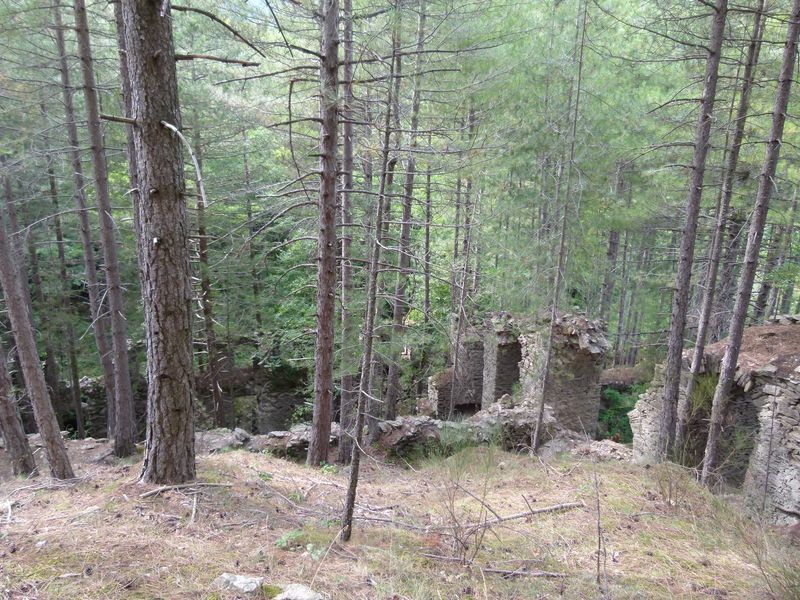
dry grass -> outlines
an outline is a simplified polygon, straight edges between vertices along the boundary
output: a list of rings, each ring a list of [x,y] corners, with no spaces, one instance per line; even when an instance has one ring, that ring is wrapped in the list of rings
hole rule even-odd
[[[43,490],[45,481],[3,480],[0,497],[0,582],[8,598],[234,598],[213,589],[211,583],[223,571],[264,576],[273,583],[301,582],[337,599],[575,598],[768,598],[770,593],[741,519],[683,474],[614,462],[597,464],[570,459],[543,465],[536,460],[491,449],[467,449],[448,459],[431,459],[411,469],[365,460],[354,539],[343,548],[334,544],[347,474],[312,468],[268,456],[239,451],[199,457],[199,481],[228,483],[232,486],[169,491],[143,500],[139,495],[152,488],[137,484],[138,462],[92,461],[108,451],[106,444],[69,443],[82,480],[72,485]],[[470,567],[439,558],[453,556],[452,524],[475,523],[492,516],[487,507],[501,516],[575,500],[585,502],[585,508],[508,522],[488,529]],[[600,588],[596,583],[597,548],[594,472],[597,468],[604,547]],[[482,569],[522,569],[565,573],[565,578],[502,577]],[[664,478],[683,478],[671,503],[663,498]]]

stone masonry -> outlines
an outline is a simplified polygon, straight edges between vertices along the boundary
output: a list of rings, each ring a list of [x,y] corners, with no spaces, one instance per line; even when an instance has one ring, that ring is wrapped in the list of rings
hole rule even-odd
[[[800,521],[800,318],[784,316],[768,324],[748,327],[745,332],[736,373],[735,385],[727,404],[721,442],[723,459],[720,475],[727,485],[742,486],[748,506],[780,523],[792,524]],[[635,462],[649,462],[654,460],[661,416],[663,385],[663,368],[657,368],[651,388],[641,396],[635,408],[629,415],[634,437],[633,449]],[[689,438],[685,461],[699,465],[707,433],[708,405],[694,406],[688,427]],[[703,361],[701,377],[710,377],[712,386],[718,376],[728,341],[723,340],[708,347]],[[684,355],[684,373],[688,372],[693,350],[688,350]]]
[[[599,382],[605,350],[608,346],[601,323],[576,314],[560,314],[555,322],[550,373],[545,386],[543,373],[549,328],[547,319],[517,318],[507,313],[496,313],[487,316],[480,346],[473,338],[465,359],[460,362],[465,368],[463,379],[467,383],[463,392],[455,392],[454,405],[472,405],[479,402],[482,409],[486,410],[502,397],[511,395],[513,404],[538,405],[543,396],[559,427],[595,436],[599,409]],[[433,406],[438,406],[438,417],[447,417],[441,410],[446,404],[443,400],[452,391],[452,368],[432,376],[429,380],[429,398],[418,406],[420,413],[431,415]],[[477,351],[479,346],[482,351],[479,359]]]

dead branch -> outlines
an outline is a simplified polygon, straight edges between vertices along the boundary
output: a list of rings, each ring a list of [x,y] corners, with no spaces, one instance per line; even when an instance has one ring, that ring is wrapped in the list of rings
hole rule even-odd
[[[145,498],[157,495],[163,492],[173,490],[178,490],[199,487],[233,487],[233,484],[223,483],[215,483],[196,482],[184,484],[172,485],[163,486],[147,492],[140,494],[139,498]]]
[[[171,9],[175,11],[186,12],[193,12],[204,16],[216,22],[229,31],[238,39],[264,58],[265,56],[262,51],[257,48],[254,44],[249,41],[241,34],[239,32],[212,13],[199,8],[175,5],[171,5]]]
[[[207,60],[230,64],[236,64],[245,67],[255,67],[260,66],[260,63],[251,61],[227,58],[204,54],[175,54],[175,60],[178,61],[201,60]]]
[[[106,121],[117,122],[132,125],[136,125],[137,123],[135,119],[127,117],[110,115],[100,114],[100,119]]]

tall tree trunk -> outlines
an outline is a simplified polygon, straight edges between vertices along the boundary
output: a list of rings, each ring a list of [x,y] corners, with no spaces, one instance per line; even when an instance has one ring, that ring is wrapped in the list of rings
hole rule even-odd
[[[392,187],[402,139],[398,117],[399,105],[401,58],[401,19],[397,3],[394,3],[394,12],[392,31],[392,51],[389,81],[392,87],[391,93],[387,98],[387,109],[392,118],[387,122],[389,129],[388,138],[390,146],[381,146],[381,158],[385,152],[387,157],[385,163],[381,160],[381,171],[379,177],[379,194],[383,185],[383,210],[380,228],[376,229],[377,244],[388,253],[389,230],[391,219]],[[381,416],[385,414],[382,400],[379,396],[382,391],[382,383],[379,377],[383,371],[381,357],[373,351],[371,365],[372,371],[366,413],[369,417],[368,426],[369,440],[375,440],[379,434],[378,426]],[[378,277],[377,282],[376,298],[383,298],[388,295],[384,289],[384,278]],[[370,262],[374,248],[374,244],[370,249]],[[390,259],[387,255],[385,263],[390,264]],[[394,143],[390,143],[392,134],[394,134]],[[376,390],[373,395],[372,388]]]
[[[43,289],[39,266],[38,255],[32,228],[27,232],[27,246],[30,263],[30,279],[35,303],[30,305],[30,314],[34,315],[34,307],[37,307],[40,315],[39,329],[45,349],[44,370],[45,378],[51,398],[56,399],[60,396],[60,380],[58,364],[52,338],[52,325],[47,319],[49,301]]]
[[[458,302],[455,308],[455,333],[451,343],[452,365],[452,380],[448,405],[447,420],[452,420],[457,399],[462,397],[467,380],[467,373],[463,362],[466,357],[466,349],[463,344],[470,318],[470,314],[467,310],[468,292],[469,260],[472,247],[472,218],[477,207],[477,202],[471,203],[471,194],[472,182],[469,177],[466,182],[464,197],[464,225],[463,242],[461,254],[462,267],[457,281],[458,289]]]
[[[424,334],[420,367],[421,374],[418,394],[425,394],[430,360],[430,335],[432,331],[431,306],[431,255],[432,193],[432,169],[430,160],[428,160],[425,175],[425,211],[424,234],[423,295],[423,312]],[[430,131],[428,137],[428,148],[432,148]]]
[[[788,225],[784,238],[783,251],[782,249],[780,264],[784,264],[787,260],[792,261],[792,242],[798,205],[797,189],[795,187]],[[791,312],[791,303],[794,293],[794,280],[786,283],[783,290],[779,309],[782,315]]]
[[[773,192],[775,174],[781,146],[792,82],[793,70],[797,54],[798,35],[800,35],[800,0],[793,0],[782,64],[778,82],[770,132],[749,230],[744,264],[740,276],[734,313],[730,326],[728,344],[722,363],[719,380],[714,394],[702,473],[702,483],[709,485],[717,469],[718,445],[728,400],[738,362],[740,348],[757,267],[758,258],[771,196]]]
[[[147,402],[147,430],[144,462],[141,477],[143,482],[173,484],[194,480],[195,474],[193,408],[194,403],[191,310],[192,291],[190,281],[187,210],[185,197],[183,165],[180,141],[166,126],[180,127],[178,91],[169,5],[135,0],[123,0],[122,12],[131,97],[131,116],[137,124],[131,129],[133,135],[138,189],[139,250],[147,360],[148,397]]]
[[[599,312],[600,319],[607,322],[610,310],[611,300],[614,290],[620,238],[618,230],[610,230],[608,237],[608,246],[606,254],[606,271],[601,293],[601,302]]]
[[[550,310],[550,321],[548,330],[544,362],[542,370],[544,381],[541,397],[538,404],[536,421],[534,429],[531,434],[531,453],[536,453],[538,447],[546,400],[547,380],[550,376],[553,338],[554,338],[560,293],[565,273],[567,257],[566,242],[568,231],[569,206],[572,194],[571,185],[575,159],[577,128],[580,111],[580,104],[582,88],[582,78],[586,40],[588,9],[588,0],[584,0],[582,11],[579,12],[580,26],[580,35],[577,55],[577,72],[575,76],[576,88],[574,110],[572,108],[572,83],[570,87],[568,104],[571,119],[566,184],[566,197],[563,203],[560,219],[559,245]]]
[[[23,291],[23,285],[15,258],[16,254],[11,247],[6,230],[5,218],[0,210],[0,281],[25,383],[33,408],[35,420],[43,442],[51,476],[57,479],[73,479],[74,475],[51,401],[37,349],[29,312],[29,304]]]
[[[675,448],[679,453],[683,451],[692,397],[697,378],[700,373],[715,296],[715,292],[723,242],[733,189],[734,178],[743,139],[749,104],[749,97],[754,81],[755,69],[760,51],[763,28],[763,12],[765,0],[759,0],[756,10],[750,44],[748,48],[746,63],[735,123],[735,128],[730,150],[727,156],[712,242],[699,323],[688,381],[684,394],[679,398],[675,442]]]
[[[424,299],[423,303],[424,321],[428,325],[431,319],[431,299],[430,295],[431,289],[431,235],[432,213],[432,191],[431,187],[432,173],[432,169],[430,160],[428,160],[426,170],[425,199],[424,249],[424,263],[423,267],[424,287]],[[431,138],[430,132],[428,138],[428,143],[429,149],[432,149]]]
[[[61,305],[66,320],[63,329],[66,340],[68,360],[70,373],[71,397],[76,416],[76,430],[79,438],[85,438],[85,427],[81,399],[80,381],[74,328],[71,320],[73,312],[70,300],[71,294],[71,286],[67,270],[65,247],[60,212],[58,194],[55,175],[52,164],[52,156],[48,154],[47,158],[48,162],[47,170],[49,189],[53,210],[53,220],[59,264],[59,275],[62,291]]]
[[[624,328],[629,290],[629,249],[631,245],[630,240],[630,232],[626,230],[623,237],[623,244],[619,299],[618,304],[616,329],[613,347],[613,363],[615,366],[621,363],[622,348],[624,332]]]
[[[356,382],[355,367],[356,358],[355,349],[358,343],[352,306],[352,298],[354,290],[353,277],[353,267],[351,258],[353,221],[351,209],[351,195],[354,181],[353,170],[354,166],[353,85],[353,17],[352,0],[343,0],[344,21],[343,104],[342,176],[341,207],[341,356],[340,433],[338,449],[338,463],[347,464],[352,456],[352,441],[351,434],[355,419],[356,391],[354,387]]]
[[[246,215],[250,239],[248,245],[248,251],[250,263],[250,272],[253,303],[256,325],[261,336],[263,323],[262,314],[260,308],[260,301],[261,294],[257,268],[254,237],[256,232],[256,228],[253,220],[250,172],[248,158],[248,145],[247,130],[242,130],[243,142],[243,161],[244,177],[246,200]]]
[[[10,238],[14,254],[14,259],[21,285],[21,290],[26,309],[31,321],[31,327],[35,329],[32,300],[29,287],[29,279],[24,251],[26,240],[30,240],[29,233],[23,231],[19,223],[13,189],[10,177],[6,175],[3,181],[4,197],[10,233]],[[0,160],[0,165],[5,166],[6,160],[4,156]]]
[[[601,320],[606,321],[608,320],[615,282],[619,244],[619,231],[615,229],[609,231],[608,242],[606,270],[602,287],[599,314]],[[615,193],[618,198],[623,196],[624,187],[623,164],[618,164],[617,169],[615,188]]]
[[[763,278],[754,304],[753,315],[753,321],[758,322],[763,320],[766,312],[768,299],[773,288],[773,283],[770,277],[771,273],[777,265],[784,231],[782,226],[778,225],[771,225],[771,232],[763,274]]]
[[[473,183],[471,177],[467,177],[463,186],[463,219],[460,258],[460,265],[454,265],[454,284],[456,288],[456,301],[451,318],[451,342],[452,380],[448,405],[447,420],[453,419],[456,399],[461,397],[466,380],[466,375],[463,361],[465,354],[463,343],[470,317],[467,310],[468,292],[468,282],[472,244],[472,222],[477,203],[472,203],[472,191]],[[467,141],[469,148],[473,146],[476,133],[475,107],[470,106],[467,119]]]
[[[459,168],[457,172],[456,177],[454,196],[454,226],[450,289],[451,293],[449,314],[451,315],[449,326],[451,338],[453,338],[456,324],[457,305],[459,296],[458,285],[460,236],[462,203],[462,177],[461,170],[462,152],[459,152],[458,159]],[[457,129],[463,132],[464,128],[464,123],[462,119],[456,121]]]
[[[338,45],[339,9],[338,0],[320,0],[321,28],[320,93],[320,167],[319,222],[317,253],[318,266],[316,299],[317,323],[315,350],[314,403],[311,438],[308,451],[307,464],[315,466],[328,459],[331,425],[333,393],[334,325],[336,289],[336,259],[337,251],[336,236],[338,125]]]
[[[134,408],[128,353],[128,338],[115,228],[108,184],[108,175],[98,97],[94,72],[89,29],[84,0],[74,0],[75,21],[80,59],[95,185],[95,196],[99,217],[101,239],[110,316],[113,360],[116,419],[114,434],[114,454],[119,457],[129,456],[135,453],[136,431]]]
[[[5,449],[10,459],[13,475],[18,476],[33,476],[39,473],[26,435],[24,431],[16,399],[13,392],[12,385],[7,369],[6,350],[0,345],[0,432],[5,442]]]
[[[109,437],[114,436],[115,428],[115,412],[114,367],[108,339],[108,323],[103,311],[95,257],[85,193],[86,183],[81,162],[80,147],[73,97],[73,88],[71,84],[60,9],[57,1],[53,0],[52,9],[54,21],[63,99],[65,108],[67,134],[73,177],[74,195],[78,211],[80,235],[84,261],[85,276],[94,336],[101,363],[107,403],[107,427]]]
[[[404,329],[403,323],[408,310],[408,300],[406,295],[411,259],[411,226],[414,184],[416,172],[416,159],[415,154],[418,144],[419,115],[421,102],[420,83],[425,36],[426,0],[419,0],[418,9],[419,14],[418,23],[415,64],[413,78],[412,106],[410,130],[410,145],[406,165],[406,172],[403,193],[403,210],[399,245],[398,272],[393,301],[393,311],[392,330],[393,342],[389,367],[386,400],[386,418],[390,420],[396,418],[397,404],[401,396],[399,354],[396,344],[401,340]]]
[[[735,283],[737,279],[737,270],[740,264],[745,247],[742,242],[748,221],[735,211],[731,211],[727,219],[727,240],[724,259],[722,261],[722,269],[719,276],[720,287],[712,314],[712,323],[710,339],[712,343],[720,340],[727,331],[732,313],[735,300]]]
[[[393,99],[395,68],[396,63],[392,59],[388,81],[388,93],[382,143],[382,166],[378,197],[375,209],[375,227],[367,283],[367,303],[363,331],[363,339],[364,349],[361,362],[360,376],[354,433],[354,443],[352,447],[351,468],[343,513],[340,539],[345,542],[350,539],[353,527],[353,517],[360,471],[360,464],[366,408],[372,392],[372,365],[377,299],[377,284],[381,250],[385,196],[387,187],[392,108],[394,104]],[[393,48],[397,48],[398,35],[396,26],[393,31]]]
[[[713,18],[704,79],[705,84],[695,136],[690,182],[686,206],[686,219],[682,236],[670,322],[665,373],[665,382],[657,458],[665,460],[674,440],[677,406],[679,393],[684,333],[691,288],[691,276],[707,155],[710,147],[710,132],[713,119],[719,68],[727,13],[727,0],[716,0]]]
[[[200,286],[200,302],[203,319],[203,329],[206,343],[207,371],[208,384],[214,410],[214,420],[216,427],[233,428],[235,419],[233,412],[232,399],[223,397],[219,381],[219,370],[220,358],[217,353],[216,335],[214,329],[214,320],[208,246],[208,237],[206,225],[206,196],[201,182],[203,167],[202,140],[198,116],[196,109],[192,116],[192,144],[198,169],[197,178],[195,185],[197,194],[196,205]]]

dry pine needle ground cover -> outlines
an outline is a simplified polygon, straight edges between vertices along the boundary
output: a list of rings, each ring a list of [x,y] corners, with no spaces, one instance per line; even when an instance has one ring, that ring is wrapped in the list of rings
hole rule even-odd
[[[344,546],[334,543],[348,473],[330,466],[319,469],[243,450],[198,457],[198,480],[212,485],[170,490],[144,497],[153,488],[136,483],[140,461],[118,461],[108,456],[107,443],[72,440],[69,445],[80,479],[69,484],[49,482],[45,477],[27,481],[10,479],[5,463],[0,471],[0,585],[7,598],[236,598],[213,588],[212,581],[223,572],[263,576],[274,584],[302,583],[334,599],[623,598],[784,598],[798,592],[792,573],[798,553],[775,531],[745,519],[732,501],[720,501],[695,484],[689,475],[670,467],[645,468],[615,461],[597,463],[570,457],[548,463],[490,448],[469,448],[449,458],[429,458],[410,465],[388,463],[383,459],[365,460],[353,540]],[[523,517],[517,515],[562,504],[572,508]]]

